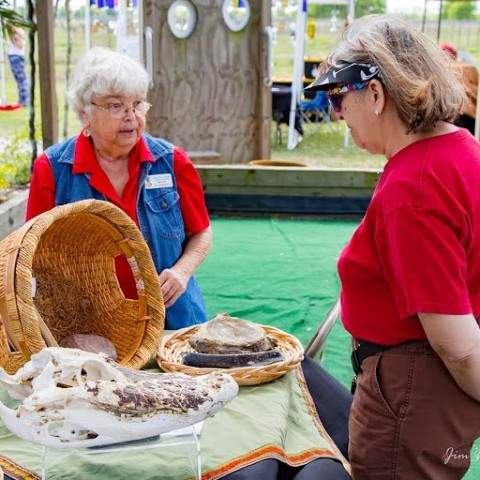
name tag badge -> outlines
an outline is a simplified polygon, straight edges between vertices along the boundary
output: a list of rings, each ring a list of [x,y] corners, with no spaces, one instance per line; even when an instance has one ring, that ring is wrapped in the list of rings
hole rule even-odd
[[[166,188],[173,187],[173,180],[171,174],[167,173],[168,174],[160,174],[150,175],[146,177],[145,184],[145,188],[148,189]]]

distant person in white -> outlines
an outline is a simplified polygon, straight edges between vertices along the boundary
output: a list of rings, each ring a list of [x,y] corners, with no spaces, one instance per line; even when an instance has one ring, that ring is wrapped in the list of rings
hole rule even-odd
[[[10,35],[10,39],[8,43],[8,57],[10,64],[11,70],[17,84],[18,94],[18,103],[25,107],[28,103],[29,99],[28,85],[25,70],[25,53],[24,55],[25,40],[24,31],[20,28],[14,27]]]

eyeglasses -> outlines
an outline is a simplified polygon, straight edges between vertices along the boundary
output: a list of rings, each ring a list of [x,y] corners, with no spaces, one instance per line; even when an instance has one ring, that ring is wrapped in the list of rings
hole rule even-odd
[[[121,119],[126,115],[132,110],[134,114],[143,117],[145,116],[151,107],[151,104],[143,100],[134,102],[131,106],[127,106],[121,102],[115,102],[109,103],[105,105],[101,105],[91,102],[91,104],[107,112],[114,118]]]
[[[368,85],[369,81],[359,82],[345,85],[340,87],[336,87],[332,89],[327,91],[327,97],[330,104],[333,110],[338,113],[341,112],[343,99],[346,93],[350,91],[360,90],[364,88]]]

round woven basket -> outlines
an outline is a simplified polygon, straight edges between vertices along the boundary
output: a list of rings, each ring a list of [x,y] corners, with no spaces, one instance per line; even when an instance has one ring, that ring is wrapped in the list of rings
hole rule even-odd
[[[120,209],[105,201],[85,200],[55,208],[34,218],[0,242],[0,366],[12,373],[29,360],[30,356],[48,346],[56,346],[61,339],[75,333],[100,335],[111,341],[115,346],[119,363],[140,369],[156,352],[163,330],[165,311],[158,278],[149,249],[135,223]],[[115,257],[125,254],[135,279],[139,300],[126,299],[116,278]]]
[[[284,357],[283,361],[261,366],[223,369],[219,368],[204,368],[187,366],[182,363],[182,354],[194,351],[189,342],[189,337],[197,331],[200,326],[192,326],[177,331],[170,335],[164,336],[160,344],[157,357],[157,362],[161,369],[167,372],[178,372],[196,376],[203,375],[212,372],[223,372],[232,375],[239,385],[256,385],[269,382],[282,376],[299,365],[303,358],[303,347],[296,338],[276,328],[268,326],[262,326],[265,333],[277,342],[276,349],[280,350]]]

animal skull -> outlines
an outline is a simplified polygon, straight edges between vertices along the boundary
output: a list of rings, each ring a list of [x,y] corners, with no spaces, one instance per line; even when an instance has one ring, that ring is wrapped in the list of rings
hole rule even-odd
[[[12,397],[22,401],[15,411],[0,403],[0,417],[9,429],[23,439],[53,447],[90,447],[146,438],[194,424],[214,414],[238,394],[238,386],[231,376],[224,374],[212,374],[196,377],[180,374],[155,374],[135,371],[122,367],[101,355],[73,349],[51,347],[33,355],[30,361],[14,375],[10,376],[0,369],[0,381]]]

